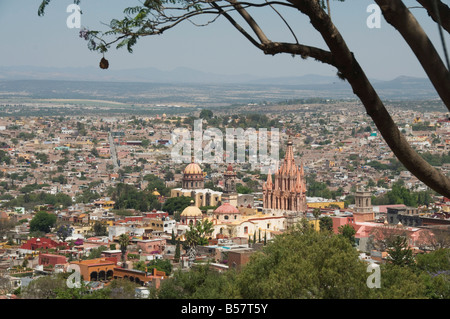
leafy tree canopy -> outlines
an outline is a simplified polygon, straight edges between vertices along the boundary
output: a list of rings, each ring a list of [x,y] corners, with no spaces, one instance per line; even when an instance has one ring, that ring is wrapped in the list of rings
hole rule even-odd
[[[45,233],[49,233],[51,229],[55,224],[57,219],[56,215],[48,213],[44,211],[40,211],[36,213],[36,214],[30,222],[30,232],[36,231],[40,231]]]

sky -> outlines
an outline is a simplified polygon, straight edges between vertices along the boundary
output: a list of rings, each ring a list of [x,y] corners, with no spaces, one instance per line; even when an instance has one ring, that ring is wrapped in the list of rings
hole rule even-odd
[[[287,55],[266,56],[249,42],[222,17],[208,27],[198,27],[186,22],[160,36],[142,38],[134,48],[134,53],[130,54],[126,49],[111,49],[106,56],[110,63],[110,69],[127,69],[153,67],[163,70],[171,70],[177,67],[186,67],[205,72],[230,75],[245,74],[268,77],[299,76],[308,74],[335,75],[336,69],[311,59],[305,60]],[[66,10],[73,0],[53,0],[47,9],[44,17],[38,17],[37,12],[41,0],[0,0],[0,66],[79,67],[97,68],[101,57],[99,53],[89,51],[84,40],[79,37],[79,29],[68,29],[66,21],[70,14]],[[333,20],[370,79],[389,80],[402,76],[425,77],[425,73],[402,37],[382,18],[380,28],[368,28],[366,21],[372,12],[367,12],[368,5],[373,4],[373,0],[346,0],[346,2],[331,1]],[[81,25],[89,29],[104,29],[103,23],[108,23],[113,18],[120,18],[125,7],[139,4],[139,0],[82,0],[80,5],[82,10]],[[312,28],[307,17],[289,8],[281,11],[296,33],[301,43],[326,48],[319,34]],[[293,41],[291,34],[273,10],[254,9],[250,11],[266,32],[269,38],[274,41]],[[429,18],[423,9],[411,9],[429,36],[439,53],[443,51],[436,24]],[[416,1],[406,0],[408,6],[417,6]],[[450,45],[450,39],[446,34],[446,42]]]

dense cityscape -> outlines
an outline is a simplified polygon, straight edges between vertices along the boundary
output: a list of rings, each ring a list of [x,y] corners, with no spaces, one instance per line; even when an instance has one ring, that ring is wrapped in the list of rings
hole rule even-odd
[[[448,249],[450,200],[429,189],[398,162],[366,114],[353,110],[357,102],[338,102],[330,112],[323,111],[324,103],[303,104],[300,112],[294,110],[296,105],[265,105],[265,114],[240,112],[233,114],[216,109],[204,109],[182,116],[159,114],[148,116],[123,115],[101,116],[95,114],[79,116],[3,116],[0,123],[1,149],[1,290],[3,298],[120,298],[218,298],[222,293],[231,298],[260,298],[254,291],[238,286],[256,275],[254,267],[265,260],[251,258],[299,232],[308,237],[330,232],[347,243],[349,257],[355,265],[382,265],[415,263],[432,281],[419,282],[413,290],[399,289],[404,282],[389,282],[375,298],[448,298],[445,269],[428,270]],[[201,120],[204,130],[213,127],[223,130],[230,128],[279,129],[279,160],[275,171],[263,174],[260,163],[226,161],[208,162],[175,163],[171,151],[174,146],[174,130],[184,128],[193,131],[194,120]],[[426,160],[448,174],[450,170],[450,120],[447,113],[407,111],[397,109],[394,113],[401,131]],[[176,286],[175,280],[190,272],[207,273],[194,290]],[[326,289],[317,293],[316,298],[368,297],[373,290],[366,287],[353,295]],[[261,287],[264,298],[308,297],[301,290],[266,290]],[[208,290],[216,279],[228,283],[230,291]],[[79,286],[68,288],[75,269],[80,273]],[[408,251],[410,257],[394,255],[394,250]],[[410,282],[411,275],[419,276],[420,271],[411,274],[400,279]],[[401,244],[389,237],[407,238]],[[274,270],[286,266],[273,264]],[[444,280],[444,286],[439,286],[439,280]],[[316,235],[308,233],[311,228]]]

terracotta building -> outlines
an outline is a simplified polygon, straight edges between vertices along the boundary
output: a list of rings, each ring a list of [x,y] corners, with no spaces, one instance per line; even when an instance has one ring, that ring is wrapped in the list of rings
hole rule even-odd
[[[39,265],[43,265],[45,266],[50,265],[54,266],[58,264],[65,264],[67,263],[67,259],[65,256],[52,254],[40,254],[39,257],[39,262],[38,260]]]
[[[96,258],[98,259],[84,260],[73,262],[70,263],[78,266],[81,275],[84,281],[95,281],[108,280],[112,279],[114,273],[114,269],[117,267],[115,259],[111,258]]]
[[[204,174],[199,164],[193,162],[188,164],[184,170],[182,180],[182,188],[175,188],[171,190],[171,197],[177,197],[184,196],[191,197],[194,201],[195,206],[199,207],[206,206],[216,206],[221,204],[222,198],[222,192],[215,191],[204,187]]]
[[[43,249],[51,249],[59,247],[66,249],[68,248],[68,244],[64,242],[57,242],[52,240],[52,239],[44,237],[40,237],[42,238],[33,238],[29,240],[20,247],[22,249],[32,250]]]
[[[293,143],[291,139],[288,140],[286,154],[281,166],[276,172],[274,177],[274,181],[272,181],[272,174],[269,172],[267,180],[263,187],[263,207],[269,209],[275,209],[287,211],[305,212],[307,208],[306,197],[306,183],[304,175],[303,165],[299,168],[295,162],[293,150]]]

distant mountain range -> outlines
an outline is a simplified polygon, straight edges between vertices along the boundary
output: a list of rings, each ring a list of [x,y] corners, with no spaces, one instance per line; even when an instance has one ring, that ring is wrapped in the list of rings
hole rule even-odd
[[[107,96],[116,91],[112,88],[117,86],[130,87],[135,83],[134,88],[142,88],[145,92],[149,86],[182,87],[195,87],[197,91],[203,94],[209,89],[216,94],[231,88],[235,91],[245,92],[250,99],[252,91],[262,99],[287,99],[298,97],[356,98],[347,82],[341,80],[336,76],[326,76],[313,74],[285,77],[260,77],[247,74],[231,75],[224,75],[204,72],[187,68],[179,68],[169,71],[163,71],[156,68],[149,68],[118,70],[103,70],[95,67],[75,68],[54,68],[26,66],[19,67],[0,67],[0,91],[7,92],[29,91],[40,92],[47,91],[45,84],[36,82],[56,81],[65,83],[52,83],[53,88],[61,86],[65,89],[61,90],[61,96],[67,95],[71,88],[80,90],[86,93],[93,89]],[[383,99],[436,99],[437,95],[428,78],[400,77],[389,81],[385,81],[373,79],[372,83]],[[95,82],[94,88],[89,82]]]
[[[69,67],[64,68],[27,66],[4,67],[0,66],[0,81],[9,80],[56,80],[79,81],[99,81],[132,82],[165,83],[175,84],[179,83],[188,84],[235,84],[239,83],[254,84],[292,85],[331,84],[344,83],[336,76],[327,76],[314,74],[310,74],[298,76],[276,77],[263,77],[246,74],[226,75],[200,71],[184,67],[179,67],[172,70],[165,71],[152,67],[135,69],[115,70],[114,69],[104,70],[94,67],[73,68]],[[383,81],[371,79],[372,83],[384,83],[388,85],[394,82],[413,83],[422,83],[428,79],[405,77],[403,76],[391,81]]]
[[[103,81],[126,82],[134,82],[182,84],[209,84],[232,83],[242,83],[255,81],[261,78],[247,74],[233,75],[224,75],[204,72],[188,68],[181,67],[168,71],[164,71],[152,67],[136,69],[115,70],[113,69],[103,70],[99,68],[92,67],[74,68],[53,68],[29,66],[22,66],[18,67],[0,67],[0,80],[56,80],[79,81]]]

